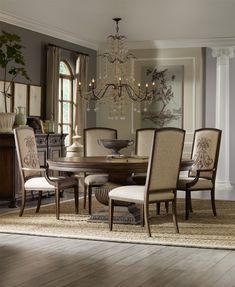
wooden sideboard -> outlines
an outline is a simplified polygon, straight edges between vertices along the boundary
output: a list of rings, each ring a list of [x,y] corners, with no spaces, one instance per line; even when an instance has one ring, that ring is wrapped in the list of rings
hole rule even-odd
[[[0,200],[5,201],[10,201],[10,207],[14,207],[17,206],[17,202],[19,195],[20,178],[19,175],[17,158],[15,146],[14,136],[13,134],[1,133],[0,136]],[[42,166],[46,166],[47,159],[51,159],[65,155],[65,151],[64,140],[66,134],[35,134],[36,138],[37,145],[40,164]]]

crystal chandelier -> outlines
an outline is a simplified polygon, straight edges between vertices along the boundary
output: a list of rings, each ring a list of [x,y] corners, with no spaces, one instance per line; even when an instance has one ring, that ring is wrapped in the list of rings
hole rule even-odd
[[[87,112],[93,107],[94,111],[98,110],[100,105],[108,105],[109,109],[109,119],[118,119],[125,120],[125,107],[127,106],[127,102],[144,103],[145,111],[146,109],[147,103],[150,104],[157,92],[155,82],[150,83],[152,85],[146,84],[142,90],[140,83],[136,86],[134,76],[134,59],[136,58],[133,54],[128,52],[128,48],[125,41],[126,37],[119,34],[119,27],[118,25],[121,18],[112,18],[116,23],[116,34],[108,36],[108,44],[107,48],[103,54],[99,55],[100,58],[99,65],[98,85],[93,78],[88,87],[88,91],[84,92],[82,89],[82,83],[79,83],[79,88],[78,88],[80,96],[87,101]]]

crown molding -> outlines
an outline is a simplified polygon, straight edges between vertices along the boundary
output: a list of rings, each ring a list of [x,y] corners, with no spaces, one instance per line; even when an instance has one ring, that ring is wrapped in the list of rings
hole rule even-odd
[[[127,42],[129,49],[146,49],[167,48],[189,48],[206,47],[210,48],[221,47],[234,47],[235,45],[235,37],[230,37],[228,38],[219,38],[197,39],[188,39],[176,40],[178,39],[172,40],[164,40],[146,41]]]
[[[77,36],[56,27],[45,25],[31,19],[24,19],[14,15],[8,14],[0,10],[0,21],[37,32],[56,38],[63,40],[85,47],[95,50],[101,50],[105,43],[98,43],[92,42],[77,38]],[[164,40],[142,41],[131,41],[127,43],[130,50],[131,49],[145,49],[168,48],[181,48],[206,47],[210,48],[221,47],[235,47],[235,37],[222,37],[220,38],[194,39],[184,39]]]
[[[88,48],[95,50],[98,50],[98,44],[91,42],[85,40],[79,39],[75,36],[61,29],[47,25],[44,25],[31,19],[23,19],[19,17],[5,13],[0,10],[0,21],[33,31],[66,41]]]

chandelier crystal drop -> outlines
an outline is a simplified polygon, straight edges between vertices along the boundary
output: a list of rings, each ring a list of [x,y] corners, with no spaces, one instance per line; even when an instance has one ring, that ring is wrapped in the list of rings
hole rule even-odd
[[[129,52],[126,42],[126,37],[119,34],[119,22],[122,18],[113,18],[116,24],[116,34],[108,36],[108,44],[104,53],[99,55],[99,64],[98,81],[97,85],[94,79],[90,82],[87,91],[83,91],[82,83],[79,83],[79,94],[87,103],[87,111],[91,111],[91,106],[94,111],[99,110],[99,105],[107,105],[109,108],[109,119],[117,119],[125,120],[127,111],[126,108],[128,106],[128,102],[133,103],[144,103],[144,109],[147,110],[147,104],[150,104],[157,92],[156,86],[154,82],[145,85],[144,89],[142,89],[140,83],[136,85],[134,75],[134,61],[136,58],[133,54]],[[138,113],[140,108],[134,108]]]

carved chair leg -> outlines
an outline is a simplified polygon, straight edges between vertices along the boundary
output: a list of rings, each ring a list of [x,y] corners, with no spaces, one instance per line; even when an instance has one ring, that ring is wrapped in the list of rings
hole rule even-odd
[[[156,205],[156,211],[157,215],[160,215],[160,202],[157,202]]]
[[[85,184],[84,191],[84,197],[83,208],[86,209],[86,205],[87,193],[88,186],[86,185]]]
[[[189,195],[189,210],[192,214],[193,211],[192,206],[191,194],[191,191],[188,191]]]
[[[92,212],[92,186],[89,185],[88,188],[88,212],[90,216]]]
[[[42,196],[42,192],[41,189],[38,193],[38,200],[37,204],[36,213],[38,213],[40,209]]]
[[[140,210],[140,223],[143,228],[144,226],[144,205],[141,205]]]
[[[22,193],[22,199],[20,211],[19,216],[21,217],[23,214],[25,206],[26,198],[26,191],[24,188],[21,193]]]
[[[113,223],[113,219],[114,205],[114,201],[115,200],[109,199],[109,227],[110,231],[112,231]]]
[[[175,228],[176,233],[179,233],[178,222],[177,217],[176,202],[176,195],[174,199],[172,202],[172,213],[173,221]]]
[[[190,202],[189,193],[187,189],[185,192],[185,219],[188,220],[189,216],[189,200]]]
[[[74,191],[75,203],[75,213],[78,214],[79,210],[79,189],[78,184],[74,187]]]
[[[56,219],[59,220],[60,212],[60,191],[58,187],[57,186],[55,191],[56,199]]]
[[[151,237],[151,232],[149,222],[149,204],[147,203],[148,204],[144,204],[144,215],[146,230],[149,237]]]
[[[214,188],[212,189],[211,190],[211,203],[214,216],[218,215],[217,214],[216,212],[215,199],[215,192]]]

